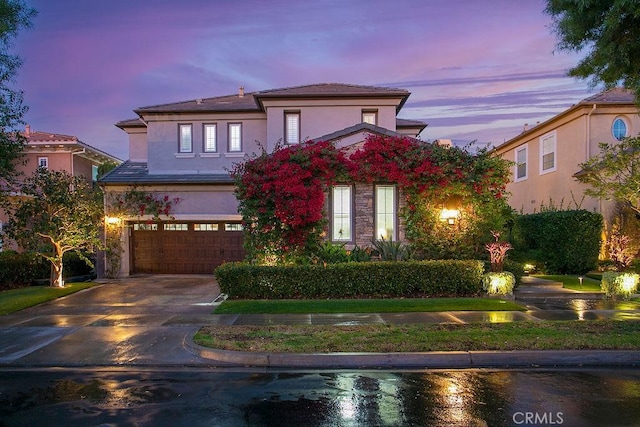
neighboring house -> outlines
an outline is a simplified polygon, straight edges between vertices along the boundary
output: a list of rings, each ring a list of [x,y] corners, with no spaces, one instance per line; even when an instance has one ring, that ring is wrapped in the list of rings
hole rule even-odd
[[[578,182],[573,176],[581,170],[580,165],[599,152],[599,143],[615,143],[625,137],[637,136],[640,131],[640,118],[633,93],[622,88],[608,90],[583,100],[561,113],[546,121],[525,129],[522,133],[495,148],[495,153],[514,163],[512,180],[506,189],[511,193],[509,203],[513,208],[526,214],[540,211],[542,207],[552,206],[567,208],[579,208],[602,213],[606,221],[611,221],[613,203],[584,195],[585,185]]]
[[[337,147],[352,146],[363,142],[369,134],[416,137],[427,126],[424,122],[396,118],[410,94],[407,90],[342,84],[315,84],[311,85],[247,93],[241,88],[237,94],[140,108],[134,111],[139,118],[120,122],[116,125],[129,135],[129,160],[99,180],[109,195],[135,187],[148,192],[180,199],[173,209],[171,220],[154,221],[148,216],[125,218],[127,225],[122,237],[124,251],[120,274],[143,273],[210,273],[223,262],[244,259],[242,226],[233,184],[229,171],[233,165],[264,149],[272,153],[277,143],[296,144],[306,140],[334,141]],[[328,195],[329,231],[330,240],[347,244],[369,244],[374,235],[380,234],[394,240],[403,238],[397,213],[400,201],[395,185],[375,185],[336,186]]]
[[[30,125],[26,125],[22,134],[26,140],[24,155],[25,164],[20,164],[15,168],[22,176],[27,177],[33,174],[39,166],[56,171],[65,171],[75,176],[84,176],[90,181],[97,181],[98,166],[106,162],[122,163],[120,159],[81,141],[75,136],[64,135],[32,130]],[[0,211],[0,229],[6,222],[6,215]]]

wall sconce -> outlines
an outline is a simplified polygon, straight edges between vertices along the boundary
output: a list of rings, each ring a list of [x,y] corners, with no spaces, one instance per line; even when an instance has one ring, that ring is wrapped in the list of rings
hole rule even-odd
[[[443,208],[440,215],[440,219],[441,221],[445,221],[450,225],[454,225],[460,214],[459,210],[455,209],[451,209]]]
[[[117,226],[121,224],[122,220],[122,219],[118,217],[114,217],[106,216],[105,219],[105,223],[108,225]]]

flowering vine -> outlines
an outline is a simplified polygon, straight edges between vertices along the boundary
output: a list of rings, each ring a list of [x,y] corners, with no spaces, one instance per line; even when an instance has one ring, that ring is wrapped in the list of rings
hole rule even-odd
[[[462,149],[444,147],[405,137],[391,137],[370,135],[362,146],[349,154],[328,142],[308,142],[293,146],[278,146],[273,153],[263,152],[245,162],[236,165],[232,171],[236,186],[236,193],[246,232],[245,247],[250,258],[260,261],[261,257],[275,257],[276,261],[283,261],[286,256],[300,254],[322,239],[326,221],[324,211],[326,193],[330,187],[338,183],[361,182],[383,182],[396,184],[406,199],[405,223],[407,228],[407,237],[416,241],[428,241],[435,229],[442,226],[432,211],[453,196],[476,202],[500,200],[503,196],[509,171],[507,161],[490,156],[485,150],[473,155]],[[440,230],[451,235],[451,227]]]

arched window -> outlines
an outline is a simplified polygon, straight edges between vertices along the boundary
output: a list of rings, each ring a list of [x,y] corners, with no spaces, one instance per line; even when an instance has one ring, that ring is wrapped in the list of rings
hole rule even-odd
[[[621,118],[616,118],[613,123],[612,128],[612,133],[614,137],[618,140],[621,140],[628,136],[627,133],[627,125],[625,121]]]

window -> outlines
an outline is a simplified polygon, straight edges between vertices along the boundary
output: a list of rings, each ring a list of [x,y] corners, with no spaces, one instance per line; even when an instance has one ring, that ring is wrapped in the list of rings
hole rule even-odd
[[[148,224],[150,223],[135,223],[132,228],[136,231],[157,231],[158,229],[158,224],[154,223]]]
[[[188,153],[192,152],[192,124],[179,124],[179,153]]]
[[[300,141],[300,112],[285,112],[285,140],[287,144],[298,144]]]
[[[351,241],[352,237],[352,186],[335,186],[332,190],[332,240],[337,241]]]
[[[216,124],[204,124],[204,132],[203,130],[204,143],[203,152],[217,152],[216,128]]]
[[[612,133],[615,138],[620,141],[621,140],[628,136],[627,129],[627,124],[625,120],[621,118],[616,118],[613,123],[612,128]]]
[[[551,133],[553,134],[546,135],[540,138],[540,173],[542,174],[555,171],[556,169],[556,137],[555,133]]]
[[[188,224],[184,223],[165,223],[164,226],[164,230],[167,231],[188,231]]]
[[[225,231],[242,231],[243,229],[243,228],[242,224],[236,223],[226,223],[225,226]]]
[[[98,177],[99,167],[96,165],[92,165],[92,181],[97,181]]]
[[[375,224],[376,234],[375,239],[396,240],[395,229],[396,219],[395,186],[383,185],[381,186],[376,186],[375,193]]]
[[[48,157],[39,157],[38,160],[38,167],[40,167],[46,169],[48,168]]]
[[[363,110],[362,113],[362,123],[366,123],[374,125],[377,125],[377,111],[371,111]]]
[[[194,224],[194,231],[218,231],[218,224],[206,223],[198,223]]]
[[[526,180],[528,175],[527,164],[527,144],[522,147],[516,149],[515,154],[515,183],[522,180]]]
[[[240,123],[228,124],[229,150],[231,152],[238,152],[242,151],[242,126]]]

